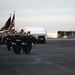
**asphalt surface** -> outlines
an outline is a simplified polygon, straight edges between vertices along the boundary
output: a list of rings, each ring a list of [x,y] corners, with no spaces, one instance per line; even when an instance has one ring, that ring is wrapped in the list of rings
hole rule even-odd
[[[1,45],[0,48],[0,75],[75,75],[75,40],[47,40],[47,43],[45,44],[34,44],[30,55],[28,55],[24,54],[21,50],[21,54],[20,55],[16,55],[13,51],[12,49],[12,51],[8,51],[5,45]]]

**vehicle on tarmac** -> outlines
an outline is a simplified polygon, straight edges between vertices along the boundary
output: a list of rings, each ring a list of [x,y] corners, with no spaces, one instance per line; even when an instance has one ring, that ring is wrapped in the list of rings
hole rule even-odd
[[[45,44],[46,43],[46,39],[45,36],[38,36],[37,40],[36,38],[36,43],[44,43]]]

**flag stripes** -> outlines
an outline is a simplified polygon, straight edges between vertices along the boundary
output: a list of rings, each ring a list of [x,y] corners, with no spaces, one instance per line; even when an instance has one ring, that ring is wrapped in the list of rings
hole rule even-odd
[[[10,16],[3,27],[2,26],[1,31],[5,30],[9,30],[8,29],[11,23],[11,16]]]
[[[8,29],[8,31],[12,31],[11,30],[15,25],[15,14],[13,14],[13,17],[10,25]]]

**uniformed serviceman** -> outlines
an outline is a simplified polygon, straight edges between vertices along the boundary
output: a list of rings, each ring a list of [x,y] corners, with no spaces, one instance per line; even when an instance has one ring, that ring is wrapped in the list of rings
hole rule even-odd
[[[25,32],[21,37],[22,46],[23,52],[24,53],[28,54],[27,53],[27,34]]]
[[[0,46],[2,43],[2,37],[0,35]]]
[[[16,37],[16,54],[20,54],[21,48],[21,35],[17,34]]]
[[[30,52],[32,48],[33,38],[31,34],[30,36],[30,31],[28,31],[27,34],[27,51],[30,56]]]
[[[7,43],[7,45],[6,43],[8,51],[10,51],[12,46],[11,41],[11,36],[9,32],[8,31],[6,39]]]
[[[14,33],[12,36],[12,48],[15,53],[17,53],[16,48],[16,35]]]

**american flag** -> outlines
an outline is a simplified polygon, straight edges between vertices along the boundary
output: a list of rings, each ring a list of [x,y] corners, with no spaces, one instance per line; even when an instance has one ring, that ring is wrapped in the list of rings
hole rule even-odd
[[[13,17],[10,25],[8,29],[8,31],[12,31],[11,30],[15,25],[15,14],[13,14]]]
[[[11,23],[11,16],[10,16],[3,27],[0,29],[1,31],[5,30],[9,30],[8,29]]]

